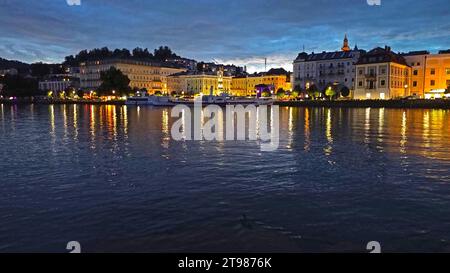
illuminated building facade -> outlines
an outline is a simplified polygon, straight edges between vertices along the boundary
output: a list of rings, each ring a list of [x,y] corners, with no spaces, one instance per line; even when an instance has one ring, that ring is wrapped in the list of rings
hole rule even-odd
[[[264,85],[269,86],[272,91],[276,91],[280,89],[287,91],[292,90],[291,81],[291,77],[290,73],[285,70],[281,68],[271,69],[268,72],[256,74],[233,77],[232,81],[231,94],[235,96],[255,96],[257,90],[256,86]]]
[[[354,85],[355,81],[354,77],[355,73],[355,64],[364,52],[363,50],[359,50],[357,46],[352,50],[350,49],[347,36],[345,36],[341,51],[316,53],[309,54],[305,52],[300,53],[294,61],[293,64],[293,90],[307,90],[310,86],[314,85],[320,90],[324,90],[329,84],[346,86],[350,90],[354,90]]]
[[[362,55],[356,65],[356,85],[354,93],[354,99],[386,99],[406,97],[410,95],[411,75],[411,68],[407,63],[404,57],[391,51],[390,47],[386,46],[385,48],[376,48]]]
[[[217,73],[205,73],[187,72],[183,72],[175,74],[169,76],[167,80],[167,88],[169,93],[183,94],[188,95],[195,95],[202,94],[209,95],[212,88],[213,95],[220,95],[224,93],[229,93],[231,89],[231,77],[227,76],[224,76],[222,71],[218,71]]]
[[[79,86],[79,79],[77,78],[71,77],[67,75],[49,75],[49,76],[45,78],[45,79],[38,82],[38,86],[39,90],[46,91],[53,91],[55,95],[56,94],[60,92],[64,91],[70,87],[74,88],[78,88]]]
[[[450,86],[450,51],[442,51],[437,54],[431,54],[427,51],[416,51],[403,54],[403,56],[407,62],[412,68],[411,85],[411,95],[415,95],[424,98],[433,93],[441,93]]]
[[[97,61],[82,63],[80,65],[80,88],[87,90],[94,90],[100,86],[101,82],[100,78],[101,72],[106,71],[113,67],[119,70],[129,78],[130,82],[129,86],[132,88],[147,89],[148,93],[152,94],[157,91],[164,93],[168,92],[167,85],[167,78],[169,75],[185,71],[186,69],[174,66],[172,67],[168,65],[134,60],[105,60],[103,61]]]

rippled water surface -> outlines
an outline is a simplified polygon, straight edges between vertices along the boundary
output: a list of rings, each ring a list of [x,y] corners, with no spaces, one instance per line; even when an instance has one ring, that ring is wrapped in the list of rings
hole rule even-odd
[[[0,105],[0,252],[15,251],[41,251],[64,252],[68,241],[80,241],[83,251],[94,252],[122,251],[129,252],[192,251],[313,252],[334,251],[364,251],[368,241],[379,240],[384,251],[450,251],[450,112],[443,110],[280,108],[280,148],[274,152],[261,152],[259,143],[247,141],[173,141],[169,135],[173,121],[169,108],[73,105]]]

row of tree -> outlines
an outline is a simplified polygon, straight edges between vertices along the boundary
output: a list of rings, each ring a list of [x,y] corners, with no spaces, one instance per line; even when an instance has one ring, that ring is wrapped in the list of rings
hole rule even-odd
[[[295,92],[306,94],[311,98],[316,99],[321,97],[325,97],[330,99],[334,99],[340,96],[344,97],[348,97],[350,94],[350,89],[345,86],[341,85],[336,85],[330,84],[326,85],[323,89],[319,89],[316,84],[312,84],[308,89],[304,90],[297,86],[294,89]]]
[[[20,75],[10,75],[8,74],[0,78],[0,82],[3,86],[1,91],[1,95],[5,97],[30,97],[43,95],[43,92],[39,91],[38,87],[38,83],[37,79],[30,77],[24,77]]]
[[[152,61],[156,61],[163,62],[169,59],[178,58],[180,57],[173,52],[169,47],[165,46],[160,46],[159,48],[154,50],[152,54],[146,47],[145,49],[138,47],[131,51],[127,49],[119,49],[111,50],[106,47],[101,48],[97,48],[90,50],[81,50],[78,54],[65,57],[65,61],[64,64],[72,66],[78,66],[80,62],[99,60],[107,59],[111,58],[132,59],[136,59]]]

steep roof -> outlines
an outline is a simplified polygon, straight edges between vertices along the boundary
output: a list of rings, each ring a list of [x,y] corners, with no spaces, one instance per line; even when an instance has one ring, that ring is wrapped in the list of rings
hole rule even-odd
[[[350,51],[346,51],[324,52],[316,54],[317,53],[306,54],[308,53],[303,52],[298,55],[295,61],[303,61],[307,62],[312,61],[330,60],[343,59],[349,59],[353,58],[354,54],[358,52],[360,53],[364,53],[366,51],[360,50],[352,50]]]
[[[362,55],[361,56],[358,61],[356,65],[360,64],[381,63],[392,62],[408,66],[407,62],[406,61],[403,56],[392,51],[390,47],[386,46],[385,48],[378,47],[373,49],[370,51]]]

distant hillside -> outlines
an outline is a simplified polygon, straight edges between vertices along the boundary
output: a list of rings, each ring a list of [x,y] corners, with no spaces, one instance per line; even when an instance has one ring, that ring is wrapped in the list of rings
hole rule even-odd
[[[5,69],[15,68],[16,69],[20,72],[18,73],[26,73],[30,70],[31,66],[29,64],[18,61],[11,60],[7,60],[2,58],[0,58],[0,70]]]

